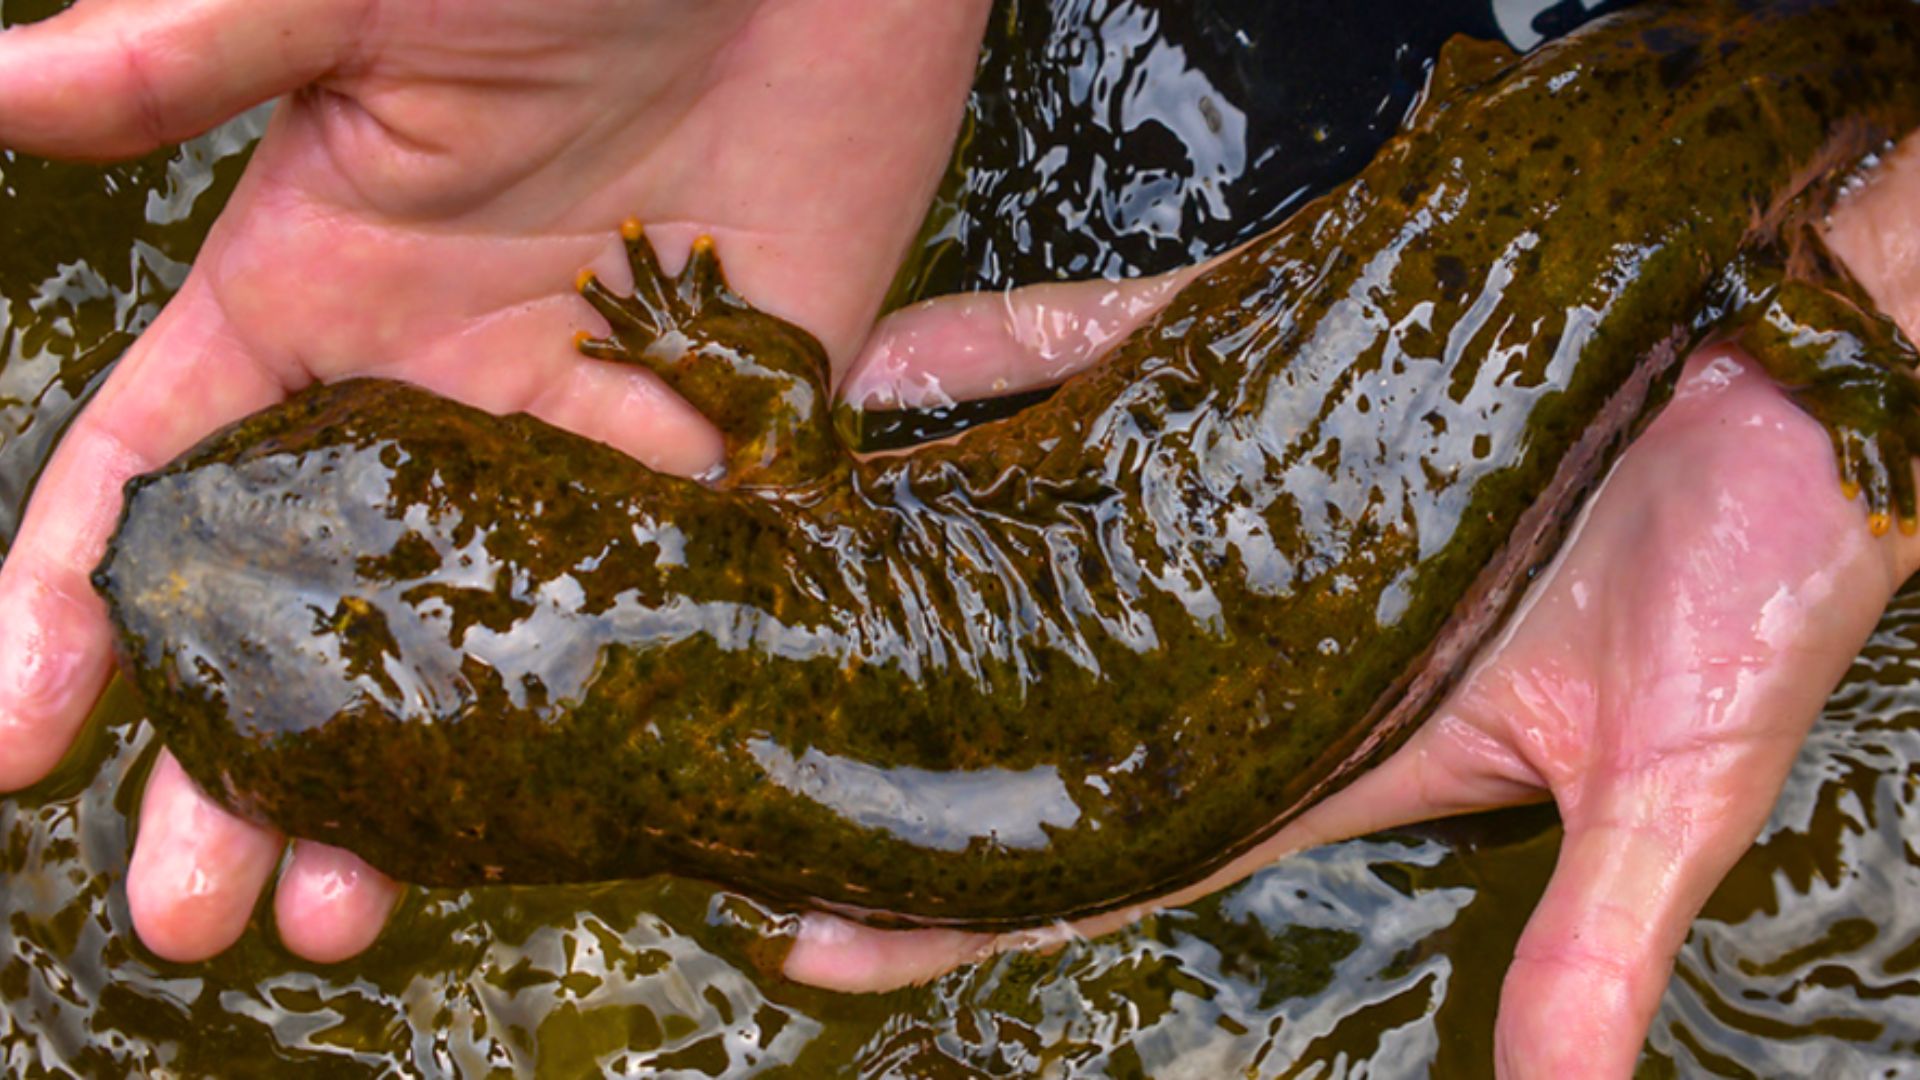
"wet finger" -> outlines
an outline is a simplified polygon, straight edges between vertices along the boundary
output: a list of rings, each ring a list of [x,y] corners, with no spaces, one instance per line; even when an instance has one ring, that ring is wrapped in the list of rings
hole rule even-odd
[[[127,879],[127,896],[135,929],[144,944],[157,955],[176,962],[196,962],[224,952],[244,932],[254,906],[279,859],[283,844],[280,835],[236,818],[211,801],[184,772],[170,753],[161,753],[144,793],[135,845]]]
[[[36,781],[59,762],[112,669],[112,638],[103,607],[89,580],[118,518],[121,485],[130,477],[158,466],[223,424],[278,399],[284,392],[280,382],[233,342],[199,290],[185,291],[131,350],[63,440],[36,487],[14,545],[0,569],[0,789],[18,789]]]
[[[203,0],[161,4],[124,0],[87,0],[51,18],[0,33],[0,145],[51,156],[101,159],[131,156],[195,135],[250,107],[315,80],[346,58],[372,4],[367,0],[284,0],[265,4],[247,0]]]
[[[717,466],[724,458],[724,441],[710,421],[651,374],[634,366],[584,362],[567,365],[530,405],[529,411],[543,420],[614,446],[655,470],[681,476],[696,476]]]
[[[1108,934],[1157,910],[1187,904],[1232,885],[1282,857],[1301,850],[1418,821],[1538,800],[1545,796],[1541,785],[1517,755],[1464,716],[1451,713],[1435,716],[1389,758],[1275,833],[1272,837],[1204,879],[1161,898],[1080,921],[997,935],[938,929],[884,931],[821,912],[804,915],[783,971],[797,982],[845,992],[879,992],[928,981],[956,967],[1007,950],[1051,947],[1067,940]]]
[[[881,321],[853,363],[841,392],[842,399],[860,409],[922,407],[1020,392],[1057,383],[1099,359],[1104,349],[1146,321],[1202,268],[1193,267],[1158,277],[1128,281],[1037,285],[1005,293],[968,294],[936,298],[898,311]]]
[[[1829,247],[1844,260],[1849,271],[1867,290],[1878,308],[1894,318],[1912,340],[1920,340],[1920,243],[1916,243],[1912,209],[1920,203],[1920,137],[1909,135],[1889,154],[1883,155],[1883,165],[1868,176],[1866,183],[1851,191],[1827,221]]]
[[[1652,1017],[1670,979],[1674,959],[1696,914],[1762,826],[1792,755],[1783,752],[1768,762],[1745,761],[1743,783],[1700,775],[1676,785],[1677,774],[1654,772],[1618,784],[1592,812],[1570,816],[1555,872],[1518,945],[1502,991],[1495,1049],[1503,1077],[1630,1076]]]
[[[276,888],[274,907],[280,938],[290,951],[308,960],[321,963],[336,963],[358,954],[374,942],[399,898],[403,887],[346,850],[310,841],[295,841],[292,857]]]
[[[880,992],[928,981],[946,972],[997,951],[994,936],[941,929],[881,931],[825,913],[811,912],[802,917],[798,934],[784,964],[786,977],[808,985],[850,993]]]
[[[154,459],[127,443],[116,430],[82,415],[50,462],[37,487],[13,549],[0,568],[0,788],[13,791],[36,782],[59,762],[105,683],[112,666],[112,644],[103,606],[88,580],[117,517],[121,486],[127,478],[152,467]]]

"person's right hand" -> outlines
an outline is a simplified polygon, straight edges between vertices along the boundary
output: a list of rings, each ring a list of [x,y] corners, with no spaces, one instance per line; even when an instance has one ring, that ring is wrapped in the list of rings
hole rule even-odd
[[[287,94],[180,293],[126,355],[51,458],[0,574],[0,791],[22,788],[49,772],[70,744],[112,667],[111,631],[88,578],[117,519],[121,483],[172,458],[215,429],[311,383],[368,374],[404,379],[496,413],[523,410],[615,446],[664,471],[692,474],[714,464],[721,443],[711,425],[644,372],[581,359],[570,342],[595,319],[571,285],[584,265],[618,289],[629,279],[615,230],[638,214],[672,270],[697,234],[711,234],[734,287],[752,302],[813,332],[842,365],[866,332],[947,162],[986,21],[987,0],[629,0],[467,0],[454,4],[329,0],[86,0],[60,16],[0,33],[0,145],[39,154],[97,159],[129,156],[196,133],[274,95]],[[224,813],[163,754],[146,789],[127,887],[136,930],[153,952],[176,961],[210,957],[237,938],[281,854],[282,838]],[[348,853],[300,843],[275,895],[282,940],[309,959],[339,960],[373,939],[396,888]]]
[[[1566,829],[1555,872],[1520,941],[1502,992],[1496,1040],[1502,1077],[1625,1076],[1631,1072],[1693,916],[1764,824],[1805,735],[1899,584],[1920,567],[1920,536],[1871,536],[1862,502],[1844,497],[1828,436],[1760,372],[1724,347],[1694,357],[1672,401],[1626,452],[1561,553],[1468,674],[1403,747],[1217,874],[1162,899],[1062,927],[996,937],[944,929],[884,931],[818,913],[804,918],[785,971],[808,984],[872,991],[920,981],[998,950],[1105,933],[1153,908],[1187,904],[1294,850],[1417,821],[1551,797]],[[851,400],[916,403],[1025,389],[1095,361],[1107,341],[1147,315],[1187,271],[1172,278],[1121,284],[1049,285],[1004,296],[947,297],[892,315],[874,334],[843,389]],[[1887,312],[1920,337],[1920,137],[1911,137],[1870,186],[1834,214],[1833,246]]]

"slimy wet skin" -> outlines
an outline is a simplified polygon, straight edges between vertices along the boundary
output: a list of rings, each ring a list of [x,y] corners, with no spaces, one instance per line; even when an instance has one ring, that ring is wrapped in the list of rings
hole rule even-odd
[[[1914,522],[1909,452],[1920,438],[1912,350],[1837,269],[1812,228],[1869,155],[1920,123],[1920,8],[1899,0],[1641,6],[1518,60],[1494,46],[1452,45],[1418,114],[1363,174],[1201,276],[1096,368],[1021,415],[900,457],[860,462],[833,441],[823,351],[804,331],[757,312],[727,287],[711,245],[698,245],[677,280],[661,275],[642,229],[627,229],[635,295],[579,283],[612,330],[584,350],[658,371],[729,436],[725,467],[697,483],[654,474],[612,450],[521,416],[495,418],[398,384],[363,380],[314,389],[235,426],[130,488],[123,523],[96,578],[120,629],[124,663],[175,753],[206,790],[249,817],[354,850],[393,876],[428,884],[571,881],[674,872],[886,922],[1010,927],[1100,911],[1199,878],[1350,778],[1422,718],[1559,540],[1588,488],[1658,400],[1677,358],[1710,335],[1736,335],[1834,436],[1841,482],[1859,489],[1875,529]]]

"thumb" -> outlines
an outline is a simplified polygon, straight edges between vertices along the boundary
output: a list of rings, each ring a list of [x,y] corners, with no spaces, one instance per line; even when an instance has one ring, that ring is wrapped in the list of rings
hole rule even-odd
[[[346,56],[371,0],[183,0],[164,4],[139,0],[86,0],[53,18],[0,32],[0,145],[47,156],[89,159],[125,158],[195,135],[254,105],[320,78]]]
[[[1624,781],[1598,799],[1598,805],[1568,818],[1564,842],[1549,886],[1524,930],[1502,990],[1496,1034],[1498,1069],[1504,1078],[1582,1076],[1627,1078],[1632,1072],[1651,1020],[1670,979],[1673,961],[1699,909],[1759,832],[1772,803],[1771,797],[1713,800],[1711,780],[1675,787],[1675,777],[1655,774]],[[1762,783],[1752,790],[1770,793],[1779,787]]]

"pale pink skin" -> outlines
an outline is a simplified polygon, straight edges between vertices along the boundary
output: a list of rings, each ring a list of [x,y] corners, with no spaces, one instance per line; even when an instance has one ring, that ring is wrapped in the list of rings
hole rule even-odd
[[[212,0],[183,4],[89,0],[47,25],[0,34],[0,143],[61,156],[118,157],[197,131],[263,98],[292,90],[181,293],[131,351],[54,456],[0,577],[0,789],[32,784],[63,754],[109,672],[111,639],[86,577],[112,527],[122,480],[170,458],[210,430],[313,381],[370,373],[401,377],[496,411],[523,409],[620,447],[658,469],[689,474],[715,462],[718,433],[646,375],[580,360],[567,343],[595,319],[566,287],[582,264],[622,281],[612,229],[628,213],[643,216],[672,264],[697,233],[710,232],[744,294],[821,336],[853,400],[960,398],[1052,381],[1087,363],[1166,295],[1167,280],[936,302],[893,317],[860,344],[945,162],[987,0],[776,0],[705,4],[697,20],[667,21],[677,3],[504,0],[376,5],[370,0]],[[1216,876],[1163,902],[1175,905],[1231,883],[1285,852],[1405,822],[1552,797],[1567,826],[1559,866],[1519,945],[1503,993],[1497,1045],[1503,1076],[1627,1075],[1692,915],[1763,824],[1805,733],[1897,586],[1920,562],[1920,543],[1869,534],[1861,504],[1842,499],[1825,434],[1736,356],[1714,350],[1692,359],[1674,403],[1627,454],[1557,566],[1460,691],[1392,758]],[[283,838],[225,815],[164,755],[147,789],[127,888],[138,932],[158,955],[187,962],[234,942],[283,853]],[[786,970],[798,980],[858,991],[922,980],[996,949],[1100,932],[1138,916],[1138,910],[1005,940],[946,932],[880,932],[816,914],[805,917]],[[352,956],[376,937],[399,889],[348,853],[297,842],[275,893],[280,936],[294,952],[323,963]],[[1836,218],[1835,243],[1886,309],[1920,332],[1920,152],[1907,152]]]

